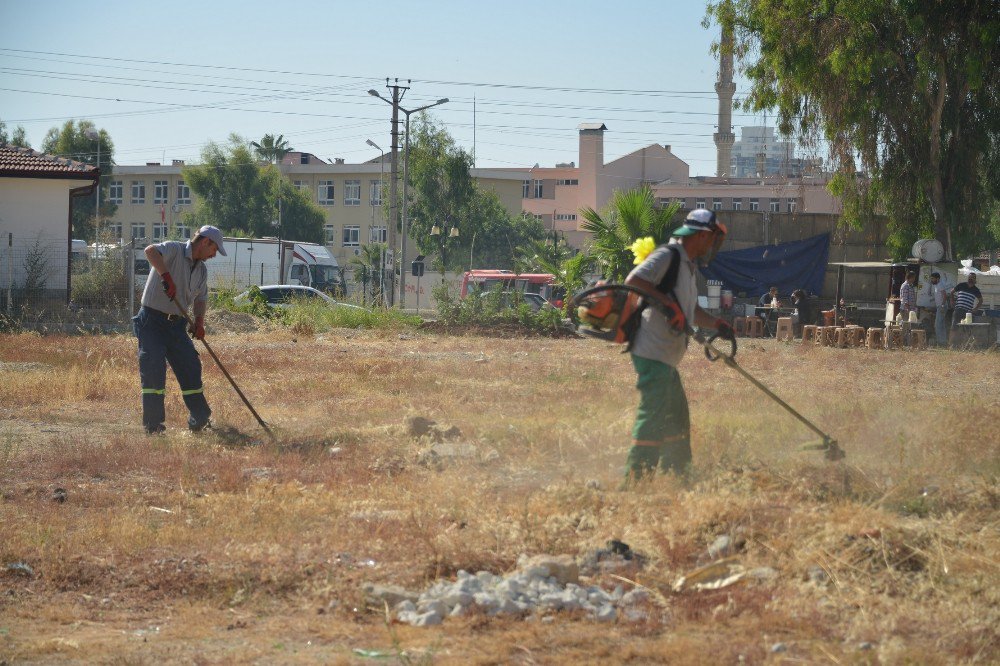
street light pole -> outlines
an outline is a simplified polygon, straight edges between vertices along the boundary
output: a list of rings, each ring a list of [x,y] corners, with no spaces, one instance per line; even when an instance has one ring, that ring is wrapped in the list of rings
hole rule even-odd
[[[409,118],[411,114],[448,102],[447,98],[440,99],[435,103],[409,110],[401,108],[400,103],[403,95],[409,87],[397,85],[388,85],[388,77],[386,86],[394,91],[392,101],[384,97],[377,90],[369,89],[368,94],[378,98],[392,106],[393,112],[392,120],[391,173],[390,193],[392,210],[391,221],[388,230],[389,248],[396,249],[395,237],[397,217],[396,211],[398,160],[398,115],[401,110],[406,116],[406,131],[404,155],[404,171],[403,175],[404,185],[402,218],[400,222],[401,239],[399,260],[400,266],[399,307],[403,309],[405,302],[405,259],[407,232],[407,210],[408,176],[407,170],[409,146]]]
[[[384,150],[369,138],[366,143],[380,152],[380,174],[378,194],[379,205],[383,206],[382,200],[384,171]],[[385,249],[380,254],[379,279],[379,291],[383,306],[386,304],[385,293]],[[372,226],[374,226],[375,212],[375,201],[373,197],[371,202],[372,208]]]

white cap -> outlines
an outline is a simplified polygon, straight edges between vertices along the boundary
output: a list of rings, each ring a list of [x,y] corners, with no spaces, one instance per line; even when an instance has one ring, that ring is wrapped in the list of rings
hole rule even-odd
[[[217,227],[210,225],[205,225],[200,228],[197,235],[208,238],[216,244],[219,253],[223,256],[228,256],[223,245],[223,237],[221,232]]]

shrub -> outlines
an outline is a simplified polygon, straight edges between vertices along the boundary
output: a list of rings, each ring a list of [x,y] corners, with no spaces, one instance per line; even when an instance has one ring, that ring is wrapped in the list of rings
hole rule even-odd
[[[471,294],[467,297],[456,299],[451,295],[447,285],[440,285],[432,290],[438,309],[438,321],[448,327],[477,326],[510,328],[515,327],[531,333],[552,334],[562,329],[562,314],[558,309],[545,307],[536,311],[525,301],[520,293],[515,292],[511,293],[492,290],[482,293]]]

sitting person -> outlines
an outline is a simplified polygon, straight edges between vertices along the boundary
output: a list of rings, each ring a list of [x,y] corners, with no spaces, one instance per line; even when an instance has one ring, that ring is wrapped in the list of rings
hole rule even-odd
[[[758,302],[758,308],[770,308],[766,311],[756,313],[764,320],[764,332],[765,336],[771,336],[770,329],[773,322],[776,326],[777,315],[772,310],[781,306],[778,296],[778,288],[775,286],[771,286],[768,291],[761,296]]]

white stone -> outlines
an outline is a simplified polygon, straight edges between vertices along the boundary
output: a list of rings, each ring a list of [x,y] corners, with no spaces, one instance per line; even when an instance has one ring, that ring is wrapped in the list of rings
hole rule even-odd
[[[418,615],[411,624],[419,627],[436,625],[440,625],[443,619],[440,615],[434,612],[429,612]]]
[[[598,621],[615,621],[617,614],[615,608],[609,604],[600,606],[595,617]]]
[[[630,605],[642,603],[649,599],[649,594],[646,590],[640,589],[635,589],[623,595],[620,601],[620,605]]]
[[[397,614],[404,612],[411,612],[416,610],[416,605],[412,601],[408,600],[404,600],[396,605],[394,610],[398,613]]]
[[[417,608],[422,614],[433,613],[440,616],[443,616],[447,614],[447,606],[441,601],[437,599],[419,603]]]

